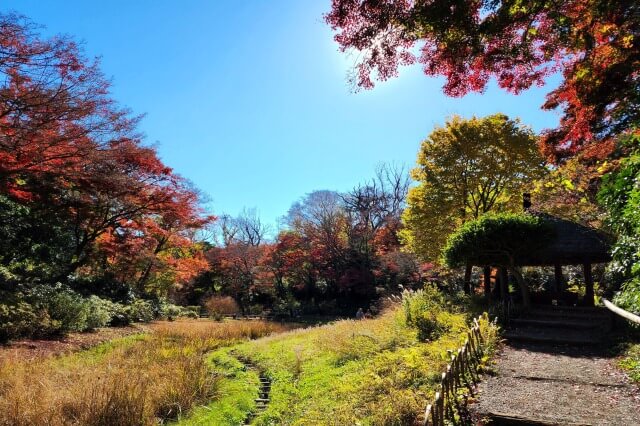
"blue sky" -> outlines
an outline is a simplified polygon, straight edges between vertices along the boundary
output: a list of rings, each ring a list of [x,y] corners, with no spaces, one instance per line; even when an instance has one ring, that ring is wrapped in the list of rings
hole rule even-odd
[[[329,9],[330,0],[259,0],[229,1],[115,0],[109,1],[63,0],[4,0],[1,10],[18,12],[45,26],[44,34],[66,33],[83,42],[87,55],[102,57],[102,69],[113,81],[113,97],[136,113],[146,113],[141,128],[150,143],[155,143],[163,160],[208,195],[212,212],[237,214],[245,207],[256,207],[265,221],[273,223],[301,196],[316,189],[347,190],[372,176],[376,165],[386,161],[413,166],[421,140],[452,114],[480,116],[500,112],[519,118],[537,131],[557,125],[558,114],[539,110],[548,87],[513,96],[492,86],[484,93],[449,99],[441,92],[442,80],[425,77],[418,67],[403,70],[399,78],[377,85],[375,90],[351,94],[345,78],[353,59],[339,52],[329,27],[322,22],[322,14]]]

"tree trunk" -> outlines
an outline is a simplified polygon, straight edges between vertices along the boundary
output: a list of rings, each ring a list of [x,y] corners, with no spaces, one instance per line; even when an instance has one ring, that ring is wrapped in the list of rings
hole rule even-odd
[[[471,264],[467,264],[465,269],[464,280],[464,293],[470,295],[471,293],[471,280],[472,266]]]
[[[592,273],[591,268],[591,264],[585,263],[583,266],[584,276],[586,288],[585,293],[584,300],[583,302],[585,306],[594,306],[595,304],[594,289],[594,285]]]
[[[530,307],[531,304],[529,291],[525,282],[523,278],[520,270],[518,267],[512,266],[511,270],[520,288],[522,297],[523,306],[526,308]]]
[[[555,264],[554,267],[555,280],[554,287],[555,292],[560,293],[564,290],[564,278],[562,270],[562,266],[559,264]]]
[[[483,271],[484,295],[489,299],[491,299],[491,267],[489,266],[484,266]]]
[[[499,270],[500,292],[500,296],[502,300],[506,303],[508,298],[509,289],[508,288],[509,283],[508,280],[508,269],[504,267],[500,267]]]

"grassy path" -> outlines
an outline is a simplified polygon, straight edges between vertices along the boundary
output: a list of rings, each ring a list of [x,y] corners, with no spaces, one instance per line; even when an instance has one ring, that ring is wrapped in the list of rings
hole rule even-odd
[[[442,371],[446,366],[446,350],[460,346],[466,331],[466,318],[463,314],[439,313],[439,320],[446,330],[436,341],[420,342],[415,329],[406,325],[402,309],[398,307],[375,319],[362,321],[345,320],[326,325],[290,331],[239,344],[213,352],[210,357],[212,368],[223,377],[219,398],[204,408],[198,409],[180,425],[241,425],[249,413],[255,413],[250,424],[259,425],[405,425],[414,423],[422,414],[427,400],[433,396]],[[235,356],[248,360],[268,377],[271,382],[268,405],[260,413],[256,409],[256,399],[260,399],[259,391],[260,381],[256,371],[244,368]]]

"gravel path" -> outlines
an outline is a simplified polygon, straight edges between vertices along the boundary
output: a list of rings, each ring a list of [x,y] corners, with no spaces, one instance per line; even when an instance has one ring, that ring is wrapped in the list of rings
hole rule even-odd
[[[630,384],[626,376],[615,367],[615,359],[598,350],[575,347],[528,344],[506,345],[497,361],[497,374],[484,380],[479,387],[479,399],[472,409],[478,418],[488,417],[496,419],[494,424],[507,424],[509,419],[514,424],[563,425],[640,425],[640,399],[637,386]]]

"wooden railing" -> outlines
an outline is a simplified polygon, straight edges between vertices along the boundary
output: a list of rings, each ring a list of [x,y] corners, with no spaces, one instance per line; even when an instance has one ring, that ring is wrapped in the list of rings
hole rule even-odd
[[[460,413],[458,390],[464,387],[469,393],[473,393],[473,388],[479,379],[478,368],[481,363],[485,342],[480,329],[479,319],[489,322],[488,314],[484,313],[481,317],[474,319],[472,327],[467,333],[467,337],[464,344],[455,352],[448,350],[450,361],[444,373],[443,371],[438,393],[436,392],[434,399],[426,408],[423,426],[440,426],[445,425],[445,420],[454,422],[456,414]]]
[[[608,299],[602,298],[603,303],[606,308],[617,315],[637,324],[640,324],[640,316],[636,315],[621,308],[612,303]]]

